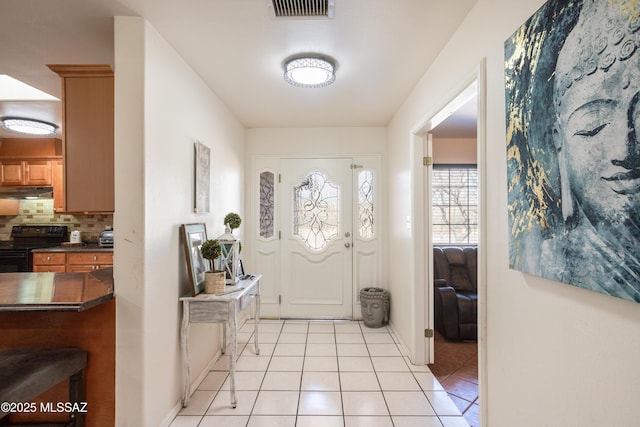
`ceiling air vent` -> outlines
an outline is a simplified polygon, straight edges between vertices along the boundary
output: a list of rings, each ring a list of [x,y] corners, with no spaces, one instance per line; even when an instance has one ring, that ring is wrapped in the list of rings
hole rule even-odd
[[[276,18],[327,18],[332,19],[334,14],[334,0],[271,0],[270,5],[273,9]]]

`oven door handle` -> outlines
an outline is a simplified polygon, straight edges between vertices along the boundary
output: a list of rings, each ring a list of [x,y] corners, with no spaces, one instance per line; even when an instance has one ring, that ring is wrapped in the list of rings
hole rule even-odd
[[[29,254],[28,252],[0,252],[0,261],[1,263],[3,259],[23,259],[28,258]]]

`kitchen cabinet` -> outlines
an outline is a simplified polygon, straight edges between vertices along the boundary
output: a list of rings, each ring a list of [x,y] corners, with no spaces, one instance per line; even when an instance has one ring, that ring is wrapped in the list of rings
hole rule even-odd
[[[30,160],[13,159],[9,160],[0,160],[0,185],[7,186],[52,186],[52,162],[48,160]]]
[[[66,253],[33,253],[33,272],[66,272]]]
[[[3,138],[0,147],[0,186],[35,186],[39,187],[52,186],[54,195],[54,210],[58,211],[62,210],[64,198],[63,191],[63,185],[64,165],[62,153],[62,141],[57,138]],[[17,200],[3,200],[0,209],[0,215],[18,215],[19,204]]]
[[[0,342],[0,350],[19,347],[77,347],[87,351],[89,362],[84,372],[85,394],[81,400],[86,402],[86,426],[115,426],[115,374],[116,300],[113,295],[113,281],[112,272],[106,270],[101,273],[75,273],[51,274],[25,273],[4,273],[0,275],[0,324],[2,328],[2,338]],[[43,415],[56,417],[49,410],[47,414],[38,410],[34,413],[24,410],[12,413],[2,419],[2,424],[21,425],[42,425]],[[68,381],[64,381],[31,402],[37,402],[53,402],[54,411],[58,402],[68,402]],[[62,425],[70,425],[68,411],[62,411],[58,413]]]
[[[67,253],[67,263],[66,267],[68,272],[90,272],[96,270],[112,267],[113,265],[113,252],[75,252],[73,253]]]
[[[109,65],[48,65],[49,68],[60,76],[62,81],[62,89],[64,165],[64,212],[114,212],[114,81],[113,72]]]
[[[88,272],[113,267],[113,251],[100,251],[92,252],[88,251],[68,252],[33,252],[33,272]]]
[[[62,160],[58,160],[53,162],[52,163],[52,185],[54,189],[53,198],[53,208],[55,212],[64,212],[64,197],[63,193],[64,183],[64,164]]]

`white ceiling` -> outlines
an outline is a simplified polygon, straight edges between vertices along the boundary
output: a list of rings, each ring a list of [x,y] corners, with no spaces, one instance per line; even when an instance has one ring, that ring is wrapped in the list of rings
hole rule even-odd
[[[113,63],[113,15],[142,15],[180,54],[222,100],[246,127],[385,126],[477,0],[335,0],[335,19],[275,19],[269,6],[271,0],[194,0],[172,1],[145,0],[1,0],[0,12],[0,74],[7,74],[55,96],[60,97],[60,83],[58,78],[45,64]],[[282,60],[288,56],[302,52],[321,53],[335,58],[338,64],[335,83],[327,88],[309,89],[293,87],[285,83],[282,77]],[[25,116],[60,124],[60,102],[0,102],[0,116]]]

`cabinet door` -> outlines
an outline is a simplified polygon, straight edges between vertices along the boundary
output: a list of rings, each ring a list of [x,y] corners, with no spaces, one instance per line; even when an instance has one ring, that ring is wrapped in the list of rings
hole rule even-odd
[[[54,191],[54,211],[58,213],[64,212],[64,182],[63,161],[59,160],[53,162],[52,167],[52,184]]]
[[[64,264],[60,265],[34,265],[33,268],[33,272],[66,272],[66,266],[67,265]]]
[[[100,269],[112,267],[113,263],[113,252],[82,252],[80,253],[67,253],[67,271],[72,272],[89,272]]]
[[[45,160],[30,160],[25,162],[25,185],[42,186],[50,186],[52,183],[52,170],[51,161]]]
[[[66,272],[66,253],[33,253],[33,272]]]
[[[95,77],[68,77],[64,79],[65,95],[64,101],[65,109],[65,169],[66,183],[65,194],[67,211],[110,212],[114,211],[114,94],[113,77]]]
[[[0,185],[14,185],[19,186],[23,185],[38,186],[48,186],[52,184],[52,170],[51,161],[47,160],[3,160],[0,164]]]
[[[23,161],[13,160],[5,160],[0,163],[0,184],[5,186],[16,185],[23,185],[24,173],[24,168],[25,166]]]

